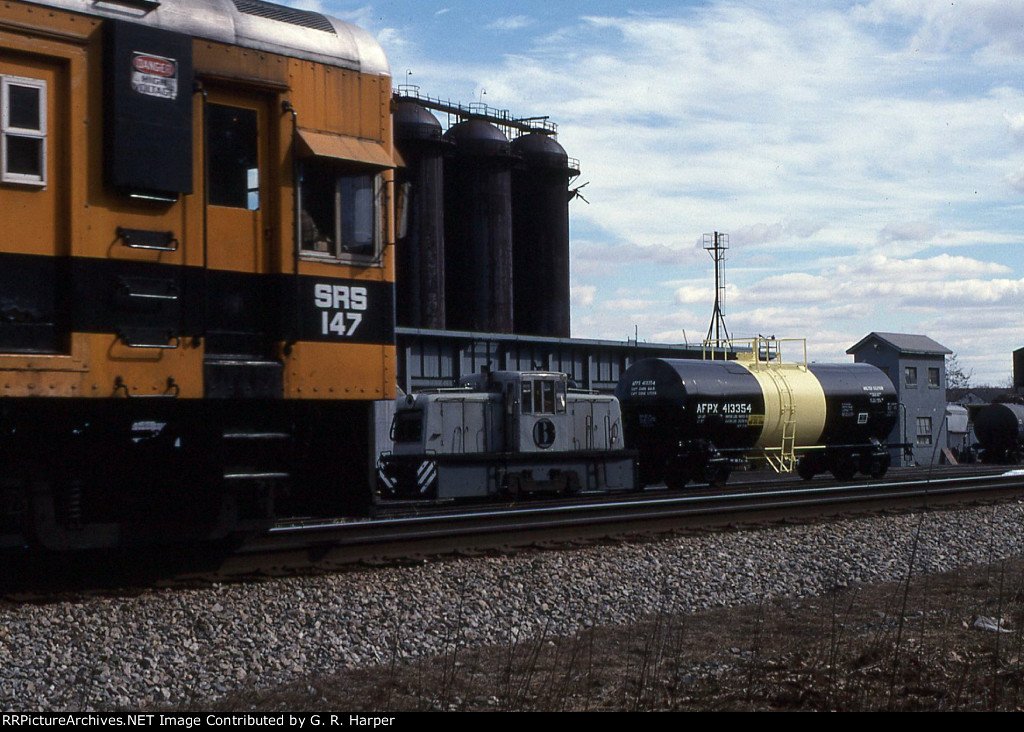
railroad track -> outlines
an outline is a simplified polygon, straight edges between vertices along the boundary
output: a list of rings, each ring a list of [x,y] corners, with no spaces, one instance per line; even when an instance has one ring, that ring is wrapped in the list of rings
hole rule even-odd
[[[308,568],[329,568],[357,562],[380,562],[456,553],[511,549],[637,535],[760,524],[782,521],[803,521],[831,516],[989,502],[1019,498],[1024,492],[1024,471],[1003,471],[963,476],[946,472],[937,477],[921,478],[918,470],[913,479],[901,476],[894,480],[835,484],[831,482],[755,482],[715,492],[672,493],[658,489],[590,502],[533,503],[499,506],[493,505],[371,520],[281,525],[245,544],[220,567],[219,576],[236,577],[260,573],[279,573]]]

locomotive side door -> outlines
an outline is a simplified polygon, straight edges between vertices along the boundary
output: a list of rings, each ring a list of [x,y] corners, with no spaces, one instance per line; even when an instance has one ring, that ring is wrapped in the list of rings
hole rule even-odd
[[[274,294],[271,248],[278,221],[270,161],[275,119],[270,113],[270,100],[263,95],[211,87],[204,105],[203,128],[206,210],[206,240],[204,245],[205,339],[204,377],[207,397],[280,397],[283,392],[283,368],[272,351],[276,338],[276,314],[281,311]]]

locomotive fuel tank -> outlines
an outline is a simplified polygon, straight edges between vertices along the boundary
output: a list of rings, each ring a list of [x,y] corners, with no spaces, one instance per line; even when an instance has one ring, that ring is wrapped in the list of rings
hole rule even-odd
[[[1024,405],[1007,403],[989,405],[980,409],[974,418],[974,432],[983,451],[981,455],[983,462],[1020,464],[1024,458]]]
[[[897,420],[898,405],[895,390],[882,371],[866,364],[830,365],[779,362],[760,358],[765,349],[753,348],[751,356],[731,361],[708,361],[645,359],[628,368],[615,390],[623,409],[628,446],[640,450],[641,483],[665,481],[672,487],[690,481],[723,482],[732,468],[745,462],[748,454],[760,455],[776,469],[785,472],[795,469],[806,479],[826,470],[845,480],[859,471],[875,476],[883,475],[890,461],[880,444]]]

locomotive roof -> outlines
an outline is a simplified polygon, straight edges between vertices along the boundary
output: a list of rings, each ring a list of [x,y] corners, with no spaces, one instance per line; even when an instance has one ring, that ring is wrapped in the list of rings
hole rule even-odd
[[[368,32],[354,25],[319,13],[256,0],[27,0],[35,4],[96,16],[124,20],[205,39],[323,63],[377,75],[390,76],[387,59],[380,45]]]

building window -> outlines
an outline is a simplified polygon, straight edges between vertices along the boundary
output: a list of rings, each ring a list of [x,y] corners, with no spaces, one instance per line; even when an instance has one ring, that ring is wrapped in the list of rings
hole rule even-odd
[[[0,75],[0,178],[1,182],[40,185],[46,185],[46,145],[47,131],[46,108],[46,81],[13,76]]]
[[[917,424],[916,445],[932,445],[932,417],[917,417],[916,422]]]
[[[257,110],[209,103],[206,113],[207,134],[206,139],[208,162],[208,201],[212,205],[253,210],[259,209],[258,126]]]
[[[929,367],[928,372],[928,383],[930,387],[940,387],[940,369],[936,367]]]
[[[904,380],[905,386],[912,387],[917,386],[917,367],[908,366],[904,368]]]

